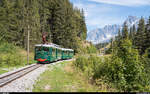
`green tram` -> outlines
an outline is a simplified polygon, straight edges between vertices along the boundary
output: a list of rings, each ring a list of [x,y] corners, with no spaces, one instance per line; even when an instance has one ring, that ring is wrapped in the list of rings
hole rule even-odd
[[[35,54],[34,58],[37,62],[38,60],[38,63],[48,63],[60,60],[64,60],[73,58],[74,54],[74,50],[70,49],[61,48],[59,45],[53,44],[38,44],[36,45],[35,46]]]

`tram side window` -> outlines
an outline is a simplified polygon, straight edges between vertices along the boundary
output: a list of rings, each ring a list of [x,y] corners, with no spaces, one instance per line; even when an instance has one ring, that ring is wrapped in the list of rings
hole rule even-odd
[[[43,49],[40,47],[36,47],[36,51],[41,51]]]
[[[49,51],[49,48],[45,47],[42,49],[45,51]]]
[[[63,55],[65,55],[65,51],[63,51]]]
[[[59,49],[58,51],[58,55],[60,56],[61,55],[61,51]]]
[[[52,48],[52,56],[55,56],[56,52],[56,49],[54,48]]]

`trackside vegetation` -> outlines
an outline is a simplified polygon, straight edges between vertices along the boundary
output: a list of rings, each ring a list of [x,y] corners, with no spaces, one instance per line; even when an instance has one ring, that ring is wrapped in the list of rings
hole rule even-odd
[[[13,45],[13,44],[5,42],[1,42],[3,43],[0,43],[0,74],[1,74],[5,72],[7,72],[12,69],[15,68],[21,67],[27,65],[27,63],[26,54],[27,54],[25,50],[24,50],[19,47]],[[33,53],[30,53],[30,64],[35,63],[34,59],[33,58],[34,54],[33,56]]]
[[[108,57],[97,57],[96,55],[92,55],[89,57],[81,56],[77,57],[76,61],[73,63],[77,70],[81,70],[85,75],[88,79],[90,81],[94,84],[100,86],[103,84],[98,84],[102,82],[103,80],[105,84],[107,83],[111,88],[115,88],[119,91],[130,91],[139,92],[145,91],[149,92],[150,88],[150,84],[149,82],[150,78],[149,73],[150,68],[149,66],[150,64],[147,62],[150,60],[145,58],[144,61],[140,59],[137,51],[133,49],[131,49],[125,46],[122,47],[126,50],[130,50],[129,49],[131,50],[125,53],[122,51],[123,54],[127,56],[123,57],[122,57],[114,53],[112,56]],[[129,43],[128,47],[130,45],[130,41]],[[109,89],[108,90],[109,92]]]

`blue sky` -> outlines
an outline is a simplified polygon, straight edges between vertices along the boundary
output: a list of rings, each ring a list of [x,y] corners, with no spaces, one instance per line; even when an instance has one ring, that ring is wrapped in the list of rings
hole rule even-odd
[[[96,28],[103,27],[106,25],[117,24],[122,24],[125,19],[129,16],[134,16],[141,17],[141,16],[145,17],[149,17],[150,15],[150,0],[70,0],[73,4],[74,6],[79,8],[81,9],[83,8],[85,13],[85,17],[88,31]]]

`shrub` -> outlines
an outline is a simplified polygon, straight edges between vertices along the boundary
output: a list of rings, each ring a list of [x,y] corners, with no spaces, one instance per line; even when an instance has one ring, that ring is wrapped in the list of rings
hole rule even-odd
[[[88,59],[87,68],[89,69],[89,73],[88,76],[92,78],[93,78],[94,75],[97,75],[95,74],[99,67],[99,65],[101,62],[102,61],[101,58],[100,58],[95,55],[90,55],[90,57]]]
[[[100,79],[105,78],[105,80],[114,84],[119,90],[128,91],[142,91],[147,90],[147,92],[150,88],[149,87],[150,83],[149,81],[150,77],[149,75],[150,71],[150,66],[149,59],[143,57],[143,59],[139,57],[138,51],[132,48],[132,42],[131,44],[130,40],[122,40],[120,44],[120,47],[116,48],[111,57],[109,57],[101,58],[94,55],[90,55],[88,58],[83,56],[78,57],[75,63],[76,66],[80,69],[86,74],[88,78],[92,78],[96,83],[97,79]]]
[[[82,56],[78,56],[76,59],[76,62],[75,60],[74,65],[83,71],[84,71],[84,67],[87,63],[88,61],[86,57]]]
[[[92,53],[96,53],[97,51],[96,47],[92,45],[91,45],[87,47],[87,53],[91,54]]]
[[[7,66],[5,65],[10,66],[17,66],[24,65],[25,59],[24,61],[24,56],[21,54],[19,49],[17,48],[19,47],[17,47],[12,44],[5,42],[6,43],[1,43],[0,46],[0,66],[2,67],[3,66]]]
[[[101,61],[102,60],[95,55],[91,55],[88,57],[82,56],[78,56],[75,62],[74,61],[74,65],[84,72],[89,78],[93,77],[94,74],[98,67],[97,66]]]
[[[0,52],[5,54],[6,53],[16,53],[16,47],[12,44],[10,44],[6,42],[5,43],[1,43],[0,46]]]
[[[132,48],[132,44],[130,40],[126,39],[125,40],[121,40],[120,47],[119,46],[117,50],[116,48],[116,52],[114,52],[112,57],[112,62],[114,62],[113,60],[116,60],[113,58],[117,57],[121,59],[122,61],[122,65],[121,63],[122,68],[121,71],[119,70],[122,74],[121,74],[124,77],[121,77],[125,80],[123,81],[126,82],[122,88],[125,91],[138,90],[142,87],[141,84],[138,84],[140,80],[138,79],[142,78],[142,74],[143,66],[141,62],[140,61],[139,55],[137,50],[136,50]],[[119,87],[122,83],[122,82],[117,86]],[[119,76],[120,74],[119,72],[118,74]],[[119,79],[114,79],[117,80]]]
[[[106,54],[111,54],[112,50],[111,48],[110,48],[106,50],[105,53]]]

